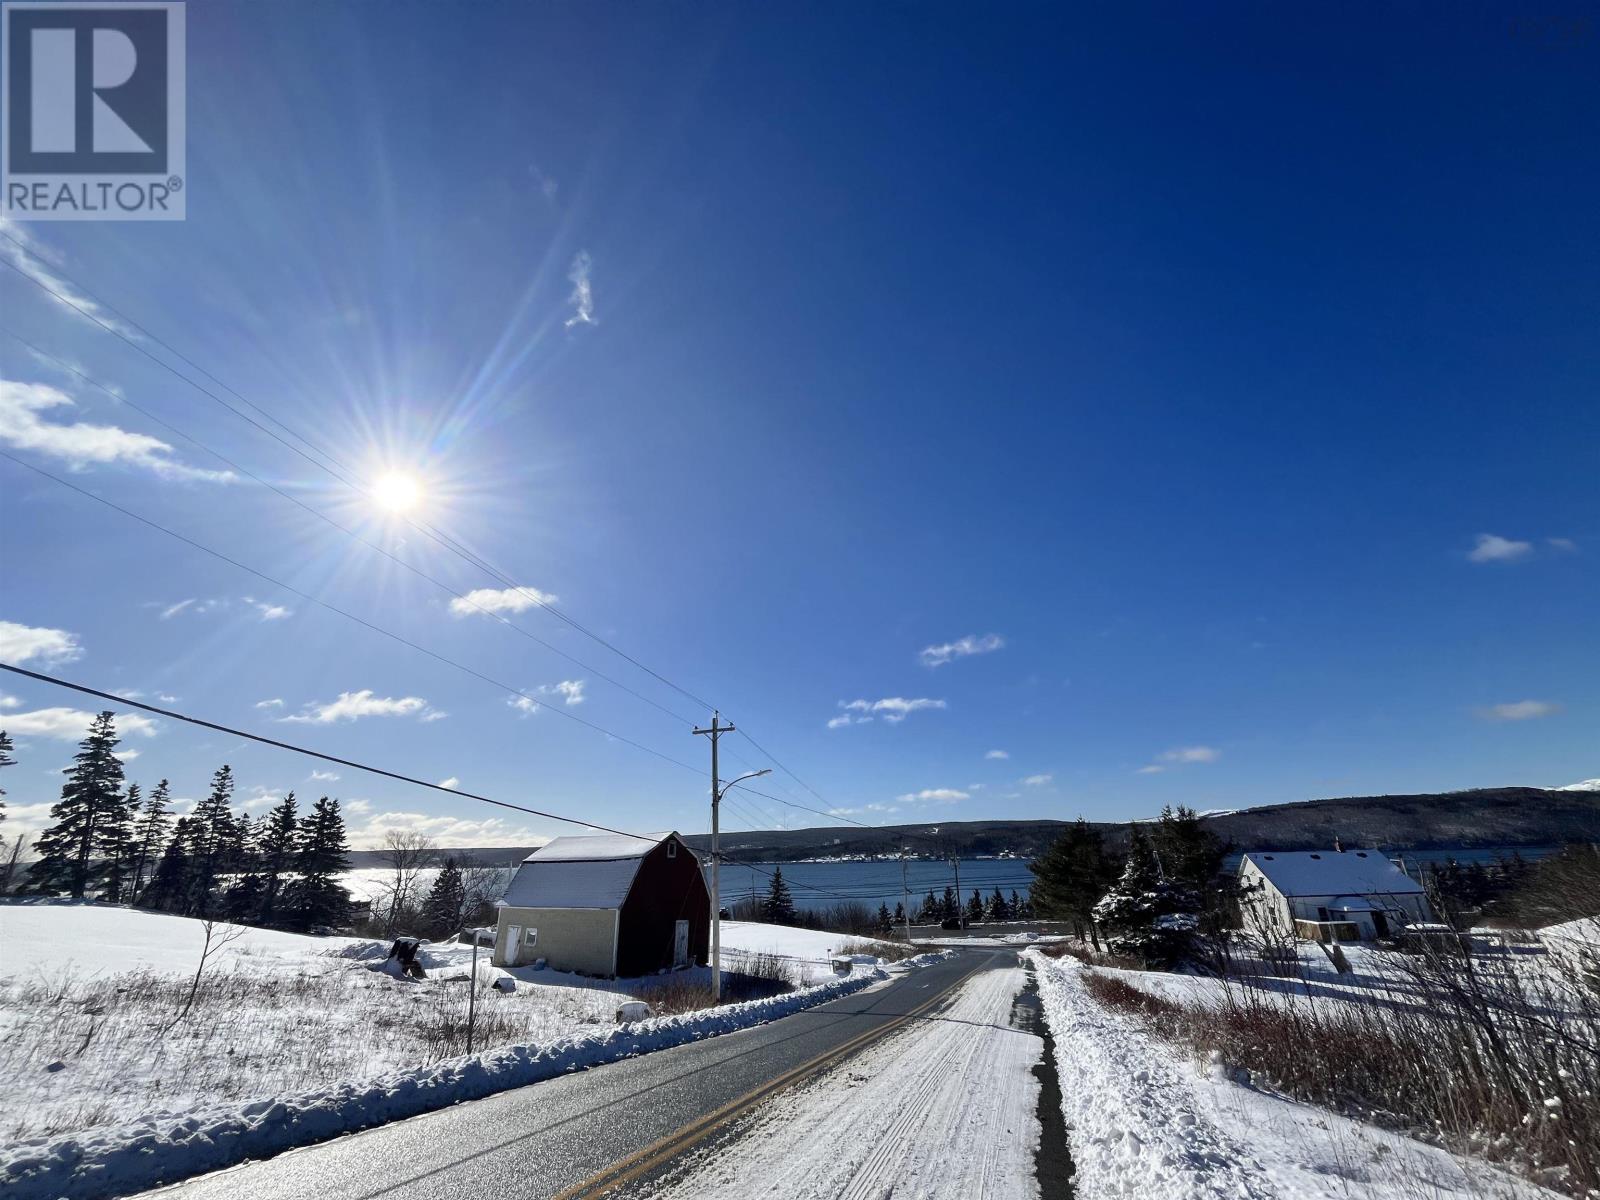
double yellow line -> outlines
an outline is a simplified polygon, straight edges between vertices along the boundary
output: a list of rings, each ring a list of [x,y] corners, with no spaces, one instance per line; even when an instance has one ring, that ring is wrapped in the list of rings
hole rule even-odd
[[[556,1194],[551,1200],[586,1200],[606,1194],[641,1177],[688,1150],[770,1096],[824,1070],[873,1041],[926,1014],[941,1001],[955,985],[965,980],[976,966],[957,977],[949,985],[919,1005],[816,1056],[611,1165],[587,1179]]]

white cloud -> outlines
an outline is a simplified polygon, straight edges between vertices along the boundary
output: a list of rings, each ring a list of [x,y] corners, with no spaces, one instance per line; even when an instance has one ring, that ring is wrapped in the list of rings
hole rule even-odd
[[[1160,755],[1163,761],[1182,764],[1215,762],[1220,756],[1220,751],[1208,746],[1191,746],[1172,749]]]
[[[362,798],[340,800],[342,813],[352,815],[365,815],[371,812],[373,806],[370,800]]]
[[[284,707],[285,701],[280,698],[269,698],[255,703],[254,707],[258,709],[265,710],[275,709]]]
[[[21,707],[22,701],[17,697],[8,694],[0,693],[0,710],[11,709]]]
[[[114,752],[114,757],[118,758],[120,761],[127,762],[137,759],[142,752],[137,749],[128,749]]]
[[[551,687],[541,687],[540,692],[544,694],[558,695],[563,698],[565,704],[570,706],[580,704],[585,700],[584,691],[586,680],[564,680]]]
[[[4,826],[8,839],[21,835],[32,835],[41,832],[52,824],[50,812],[54,802],[47,801],[34,804],[8,804]],[[47,773],[59,779],[59,771],[53,769]],[[11,846],[9,840],[6,849],[10,852]]]
[[[56,294],[49,299],[68,308],[74,307],[93,316],[105,325],[127,337],[138,340],[138,332],[53,272],[47,263],[60,267],[62,255],[52,249],[42,245],[24,225],[7,218],[0,218],[0,231],[11,236],[15,241],[0,236],[0,255],[24,270]]]
[[[437,786],[454,789],[459,786],[460,781],[456,776],[451,776],[439,781]]]
[[[34,659],[46,667],[70,662],[82,657],[84,651],[76,635],[64,630],[44,627],[31,627],[8,621],[0,621],[0,657],[18,665]]]
[[[557,596],[529,586],[501,589],[475,589],[450,601],[449,610],[454,616],[483,615],[490,613],[521,612],[538,605],[551,605],[557,602]]]
[[[313,781],[334,782],[339,781],[341,777],[338,773],[313,769],[308,778],[308,781]]]
[[[1136,773],[1143,774],[1154,774],[1166,772],[1166,768],[1162,766],[1153,764],[1139,767]]]
[[[587,251],[580,251],[574,258],[568,277],[575,287],[567,301],[574,306],[574,314],[565,321],[565,327],[570,328],[580,324],[593,325],[597,324],[594,308],[591,279],[591,258]]]
[[[965,791],[949,788],[932,788],[913,793],[908,793],[898,796],[897,800],[902,803],[932,802],[941,803],[953,803],[968,799],[970,795]]]
[[[840,700],[839,705],[848,719],[832,718],[828,724],[828,728],[837,728],[849,724],[867,723],[876,715],[881,715],[886,722],[897,724],[904,720],[910,713],[927,709],[946,709],[947,703],[942,699],[889,697],[873,701],[859,699],[847,702]]]
[[[925,666],[934,667],[944,665],[956,658],[989,653],[1004,648],[1005,642],[1000,635],[991,633],[986,635],[968,635],[951,642],[925,647],[918,655]]]
[[[1519,721],[1542,718],[1560,712],[1561,706],[1550,701],[1530,700],[1498,704],[1479,709],[1479,715],[1485,719],[1497,721]]]
[[[431,723],[448,718],[449,713],[436,709],[431,709],[420,718],[423,723]]]
[[[1053,775],[1046,773],[1041,773],[1028,776],[1021,780],[1024,785],[1036,787],[1047,785],[1053,781]]]
[[[415,716],[431,715],[427,701],[420,697],[412,696],[393,698],[375,696],[370,688],[354,692],[342,692],[335,701],[324,704],[309,704],[300,714],[292,714],[278,719],[288,722],[327,724],[370,717]]]
[[[253,606],[257,611],[262,621],[271,621],[283,619],[292,615],[292,610],[284,606],[258,601],[250,597],[245,597],[245,602]]]
[[[1009,752],[1001,749],[993,749],[986,752],[984,757],[988,760],[1006,760],[1010,758]]]
[[[164,608],[159,615],[159,619],[167,620],[184,612],[196,603],[195,598],[187,598]]]
[[[536,715],[542,705],[536,700],[524,694],[508,698],[507,704],[525,715]]]
[[[1530,555],[1534,549],[1530,542],[1513,540],[1489,533],[1478,534],[1476,546],[1467,555],[1470,562],[1477,563],[1504,562],[1517,561]]]
[[[389,832],[410,832],[424,834],[443,848],[455,848],[515,845],[541,845],[551,840],[524,827],[511,825],[499,818],[468,819],[411,812],[386,811],[371,816],[362,826],[352,829],[349,839],[353,848],[376,848]],[[353,804],[341,804],[346,813],[357,813]]]
[[[76,471],[93,465],[121,463],[148,470],[165,479],[233,482],[238,478],[233,472],[194,468],[170,457],[173,447],[159,439],[113,426],[84,423],[51,423],[40,416],[48,410],[75,405],[66,393],[48,384],[0,380],[0,440],[18,449],[34,451],[62,461]]]
[[[1551,548],[1566,553],[1574,553],[1579,548],[1574,540],[1564,537],[1547,537],[1546,542]]]
[[[14,736],[40,736],[72,741],[81,740],[98,714],[64,707],[51,707],[42,709],[11,714],[6,717],[6,729]],[[152,736],[158,731],[157,723],[151,719],[134,713],[117,713],[113,718],[118,735]]]

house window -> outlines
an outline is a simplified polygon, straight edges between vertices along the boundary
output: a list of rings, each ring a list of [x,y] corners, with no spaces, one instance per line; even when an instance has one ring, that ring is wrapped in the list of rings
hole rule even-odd
[[[667,858],[676,858],[677,846],[675,842],[668,841],[667,846]]]

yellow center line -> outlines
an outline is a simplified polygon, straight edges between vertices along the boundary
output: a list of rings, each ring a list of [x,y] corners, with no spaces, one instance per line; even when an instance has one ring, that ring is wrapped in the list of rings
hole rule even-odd
[[[883,1037],[932,1009],[953,987],[963,981],[977,969],[976,964],[951,981],[950,985],[910,1010],[821,1053],[700,1118],[683,1126],[579,1183],[556,1194],[550,1200],[572,1200],[603,1195],[655,1169],[668,1160],[683,1153],[764,1099],[812,1074],[816,1074],[869,1042]]]

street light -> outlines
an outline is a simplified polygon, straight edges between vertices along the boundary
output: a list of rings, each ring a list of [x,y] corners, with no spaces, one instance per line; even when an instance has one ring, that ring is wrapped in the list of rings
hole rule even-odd
[[[721,799],[727,791],[744,781],[771,773],[770,769],[762,769],[745,774],[713,789],[711,854],[712,858],[711,906],[712,914],[712,948],[711,959],[713,1004],[719,1003],[721,994],[720,940],[719,813]]]

